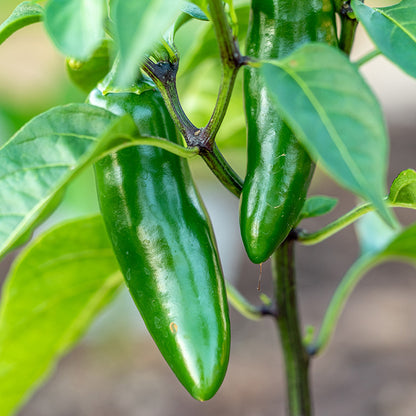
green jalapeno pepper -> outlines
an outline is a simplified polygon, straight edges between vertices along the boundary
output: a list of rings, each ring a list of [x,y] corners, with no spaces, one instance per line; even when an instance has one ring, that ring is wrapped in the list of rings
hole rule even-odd
[[[248,149],[247,172],[241,198],[240,211],[240,225],[243,242],[249,257],[255,263],[260,263],[266,260],[288,235],[298,217],[304,202],[314,169],[314,165],[306,152],[288,127],[277,114],[258,68],[246,67],[244,74],[244,86]],[[304,43],[312,41],[322,41],[331,44],[336,44],[336,36],[332,4],[330,0],[252,0],[250,19],[247,40],[247,55],[259,59],[283,58]]]
[[[95,168],[100,207],[116,255],[127,285],[149,331],[165,359],[180,381],[193,397],[199,400],[207,400],[213,396],[223,381],[229,357],[230,335],[228,308],[221,267],[217,252],[215,240],[208,216],[192,180],[186,161],[164,150],[149,146],[135,146],[118,151],[105,157],[96,164]],[[109,93],[105,95],[97,87],[89,96],[90,103],[119,115],[127,113],[133,117],[141,135],[162,137],[177,143],[181,140],[158,91],[143,84],[145,90],[139,94],[129,93]]]

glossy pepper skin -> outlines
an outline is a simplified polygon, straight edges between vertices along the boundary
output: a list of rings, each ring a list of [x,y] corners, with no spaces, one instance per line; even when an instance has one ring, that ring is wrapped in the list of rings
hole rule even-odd
[[[210,399],[217,391],[223,380],[229,359],[230,337],[228,309],[222,271],[210,222],[202,202],[195,187],[186,161],[164,150],[149,146],[135,146],[113,153],[96,163],[95,170],[100,206],[111,241],[127,285],[148,329],[159,349],[176,376],[193,397],[200,401]],[[180,144],[180,139],[159,93],[152,88],[139,94],[125,93],[111,93],[103,95],[100,89],[94,89],[88,98],[90,103],[120,115],[126,113],[131,114],[141,134],[166,138]]]
[[[244,74],[244,87],[248,150],[247,171],[240,204],[240,226],[243,242],[249,257],[254,263],[260,263],[268,259],[273,252],[285,239],[296,222],[304,202],[314,169],[314,165],[306,152],[276,112],[261,75],[257,68],[246,67]],[[250,19],[247,40],[247,56],[259,59],[283,58],[305,43],[313,41],[321,41],[336,45],[336,36],[333,10],[331,0],[252,0]]]

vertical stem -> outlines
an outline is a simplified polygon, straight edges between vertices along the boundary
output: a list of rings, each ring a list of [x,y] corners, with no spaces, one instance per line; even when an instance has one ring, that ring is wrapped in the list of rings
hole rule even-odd
[[[341,19],[341,31],[339,43],[339,48],[343,51],[349,56],[351,52],[358,23],[357,18],[356,20],[352,7],[351,9],[350,1],[343,0],[342,2],[338,0],[336,7]]]
[[[233,36],[232,29],[229,24],[225,12],[223,2],[222,0],[208,0],[209,7],[220,51],[222,64],[231,68],[237,67],[241,57],[236,41]]]
[[[213,145],[217,133],[226,113],[233,89],[235,81],[239,68],[246,63],[246,59],[241,56],[237,41],[234,37],[231,26],[229,25],[222,0],[208,0],[208,2],[221,57],[222,73],[221,84],[216,104],[212,115],[207,125],[204,129],[204,134],[207,138],[207,143]]]
[[[284,357],[287,385],[288,399],[288,411],[290,416],[310,416],[312,413],[308,371],[309,367],[309,357],[303,345],[298,314],[296,290],[294,260],[294,241],[287,239],[275,252],[272,258],[272,267],[276,293],[275,292],[278,313],[276,318]]]
[[[354,40],[356,29],[359,22],[355,19],[351,19],[346,15],[342,15],[341,18],[341,23],[342,21],[340,40],[339,44],[339,48],[343,51],[348,55],[350,55]]]
[[[205,130],[205,134],[208,138],[208,143],[212,144],[215,140],[216,136],[224,118],[227,111],[239,67],[230,68],[228,67],[223,67],[222,72],[222,78],[217,100],[213,113],[207,125],[204,129]]]

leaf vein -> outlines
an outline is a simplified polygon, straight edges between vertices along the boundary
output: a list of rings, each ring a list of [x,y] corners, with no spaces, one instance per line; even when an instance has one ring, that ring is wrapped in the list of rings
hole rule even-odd
[[[32,167],[22,168],[16,169],[12,171],[6,173],[0,176],[0,181],[10,176],[12,176],[18,173],[23,172],[27,172],[45,169],[54,168],[66,167],[70,169],[73,166],[70,164],[66,164],[62,163],[64,164],[49,164]]]
[[[407,30],[405,26],[398,21],[392,16],[391,16],[385,12],[381,9],[376,9],[380,14],[389,20],[404,32],[412,41],[416,43],[416,36],[412,34],[409,30]]]

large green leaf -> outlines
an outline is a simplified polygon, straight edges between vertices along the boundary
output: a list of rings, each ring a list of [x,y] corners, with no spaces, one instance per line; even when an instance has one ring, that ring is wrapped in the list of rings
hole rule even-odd
[[[275,100],[277,109],[313,158],[319,161],[329,174],[343,186],[372,203],[387,222],[393,224],[392,215],[385,205],[385,182],[388,159],[388,139],[383,115],[378,101],[355,67],[341,51],[324,44],[312,43],[302,47],[284,59],[263,64],[261,69],[270,93]]]
[[[163,35],[170,25],[174,23],[175,18],[179,13],[183,4],[183,0],[147,0],[133,1],[120,0],[113,2],[115,3],[111,12],[115,27],[119,51],[120,63],[118,67],[117,77],[119,84],[129,84],[134,80],[141,62],[145,56]]]
[[[399,3],[392,6],[381,8],[372,8],[365,5],[360,0],[353,0],[351,4],[358,19],[363,25],[371,38],[377,47],[386,57],[399,66],[411,76],[416,77],[416,0],[403,0]]]
[[[123,280],[118,270],[118,265],[107,237],[101,215],[73,221],[58,226],[42,235],[24,249],[15,262],[3,289],[0,314],[0,415],[5,416],[12,415],[53,369],[57,360],[70,349],[85,331],[94,317],[111,299]]]
[[[394,205],[406,207],[416,209],[416,171],[412,169],[408,169],[401,172],[393,182],[390,190],[389,199]]]
[[[44,23],[48,34],[58,49],[65,55],[81,60],[86,60],[100,44],[104,37],[105,4],[103,0],[49,0],[45,9],[45,19]]]
[[[119,118],[111,113],[88,104],[71,104],[52,109],[36,117],[28,123],[0,148],[0,219],[0,256],[10,249],[19,237],[31,228],[57,193],[73,178],[78,171],[89,163],[100,153],[117,140],[137,131],[133,121],[129,116]]]
[[[3,22],[0,26],[0,45],[9,37],[19,29],[42,20],[44,11],[42,7],[30,1],[25,1],[17,6],[7,20]]]

